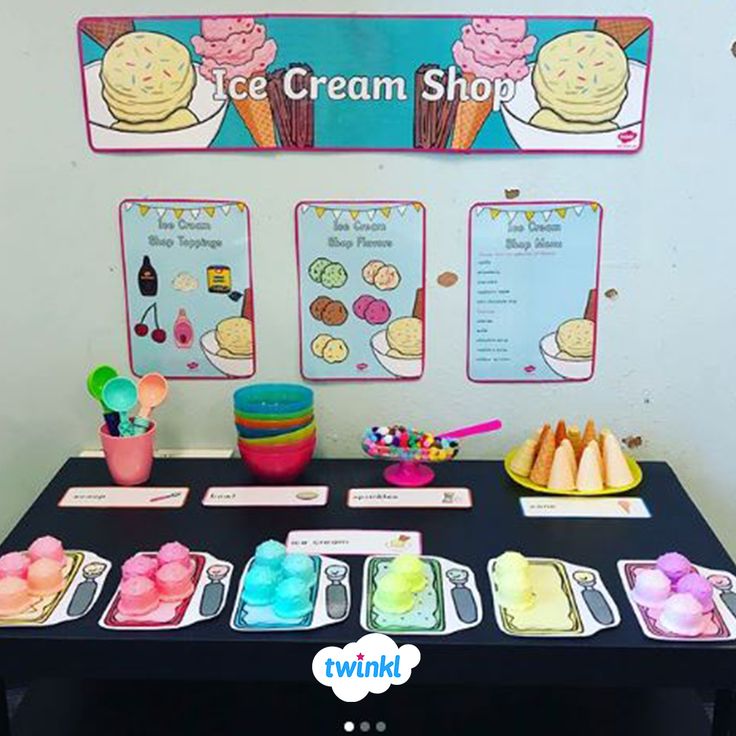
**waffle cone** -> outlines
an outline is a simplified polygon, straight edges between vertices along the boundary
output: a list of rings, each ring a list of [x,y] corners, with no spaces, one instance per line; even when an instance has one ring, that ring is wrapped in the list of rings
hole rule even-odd
[[[606,486],[614,488],[626,486],[630,484],[633,480],[633,476],[622,450],[619,441],[614,435],[609,433],[605,435],[603,448],[604,468],[604,479]]]
[[[613,38],[624,49],[651,28],[649,20],[638,18],[603,18],[596,21],[595,26],[595,30],[605,33]]]
[[[555,444],[554,435],[551,429],[547,428],[544,432],[540,440],[539,449],[530,476],[530,480],[535,484],[546,487],[549,480],[555,452]]]
[[[582,454],[583,449],[582,438],[579,428],[574,425],[568,428],[568,438],[572,445],[575,455],[576,460],[579,460]]]
[[[510,469],[518,475],[525,478],[528,477],[533,466],[537,447],[537,441],[533,437],[524,441],[524,443],[519,447],[510,463]]]
[[[555,442],[558,447],[567,436],[567,430],[565,422],[563,419],[560,419],[556,425],[555,434]]]
[[[267,148],[277,147],[276,141],[273,116],[269,99],[257,100],[247,98],[242,100],[231,100],[258,147]]]
[[[460,101],[458,105],[450,148],[458,150],[466,150],[471,148],[477,135],[493,108],[493,94],[486,101],[478,102],[470,100],[466,101]],[[475,78],[474,74],[467,73],[463,75],[469,85]]]
[[[576,487],[580,491],[599,491],[604,488],[604,484],[601,470],[600,457],[600,451],[597,442],[593,441],[586,446],[582,456],[578,470]]]
[[[575,477],[565,448],[561,445],[555,452],[547,486],[550,490],[571,491],[575,489]]]
[[[118,38],[123,35],[134,31],[134,25],[132,19],[122,18],[85,18],[80,23],[80,29],[88,36],[94,40],[101,46],[106,49]]]
[[[564,438],[558,448],[562,448],[565,452],[569,463],[574,477],[576,477],[577,473],[577,461],[573,447],[571,442],[568,438]]]
[[[592,441],[597,441],[597,434],[595,424],[593,420],[589,419],[586,424],[584,430],[582,437],[582,449],[587,448],[588,444]]]

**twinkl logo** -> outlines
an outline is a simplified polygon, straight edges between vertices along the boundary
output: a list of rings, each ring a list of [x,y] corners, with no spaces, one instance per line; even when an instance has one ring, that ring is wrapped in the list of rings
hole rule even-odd
[[[401,657],[398,653],[393,661],[387,662],[385,655],[381,655],[380,661],[374,660],[366,660],[364,653],[358,653],[355,661],[343,661],[327,658],[325,662],[325,674],[328,679],[334,676],[339,678],[355,676],[359,678],[370,677],[383,678],[383,677],[400,679],[400,661]]]
[[[390,686],[403,684],[409,680],[413,668],[417,666],[421,658],[418,648],[413,645],[397,646],[390,637],[382,634],[368,634],[356,642],[348,644],[341,649],[337,647],[327,647],[321,650],[315,655],[312,665],[313,673],[318,682],[333,689],[336,696],[346,702],[356,702],[363,699],[369,693],[384,693]]]

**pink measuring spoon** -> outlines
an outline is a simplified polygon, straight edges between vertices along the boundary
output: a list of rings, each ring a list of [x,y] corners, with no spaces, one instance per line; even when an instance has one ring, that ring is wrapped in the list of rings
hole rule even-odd
[[[455,439],[456,440],[475,435],[496,431],[501,429],[503,425],[501,419],[494,419],[485,422],[456,429],[444,432],[434,436],[437,438]]]

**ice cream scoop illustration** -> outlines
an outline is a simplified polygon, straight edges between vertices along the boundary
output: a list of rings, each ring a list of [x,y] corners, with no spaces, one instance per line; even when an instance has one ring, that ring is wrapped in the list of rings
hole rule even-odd
[[[234,79],[248,80],[254,77],[266,77],[267,69],[276,57],[277,46],[274,40],[267,38],[265,26],[255,22],[252,16],[202,18],[201,34],[191,38],[195,51],[202,56],[201,74],[205,78],[215,83],[217,74],[223,74],[223,80],[226,86]],[[276,142],[272,110],[268,97],[257,99],[249,95],[243,99],[230,99],[258,147],[276,147]]]
[[[517,82],[528,76],[530,69],[525,59],[534,51],[537,38],[526,34],[526,21],[522,18],[477,17],[472,19],[471,25],[463,26],[460,39],[453,44],[452,53],[455,61],[469,85],[478,77],[492,82],[507,79]],[[459,102],[451,144],[452,149],[469,149],[493,108],[493,94],[483,101],[465,100]]]
[[[628,94],[629,70],[628,60],[621,46],[608,34],[598,31],[574,31],[555,38],[540,48],[532,77],[532,82],[540,109],[530,120],[531,125],[551,130],[575,133],[616,130],[617,126],[615,120]]]
[[[177,40],[165,34],[145,31],[128,33],[116,39],[107,49],[103,57],[100,72],[103,98],[111,114],[116,119],[111,128],[132,132],[151,133],[185,128],[198,123],[198,118],[188,109],[197,78],[188,48]]]

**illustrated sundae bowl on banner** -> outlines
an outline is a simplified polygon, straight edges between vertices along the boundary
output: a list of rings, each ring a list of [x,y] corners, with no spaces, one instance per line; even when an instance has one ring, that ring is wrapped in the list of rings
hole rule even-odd
[[[114,149],[207,148],[216,135],[224,118],[227,102],[216,98],[214,84],[202,74],[202,65],[192,61],[189,49],[179,41],[163,33],[135,30],[132,21],[97,19],[83,19],[80,23],[80,30],[106,49],[103,58],[84,65],[83,74],[90,141],[93,148]]]
[[[284,95],[283,70],[267,71],[277,55],[277,43],[267,36],[265,27],[250,16],[202,18],[201,33],[191,38],[191,49],[202,58],[193,62],[190,47],[165,33],[135,30],[133,20],[88,18],[80,21],[80,31],[106,49],[102,59],[85,65],[83,72],[90,137],[93,147],[126,149],[205,148],[211,145],[223,122],[229,103],[233,106],[254,143],[259,148],[289,147],[306,148],[314,146],[314,122],[313,99],[300,93],[309,83],[312,72],[307,64],[298,65],[299,74],[294,76],[291,97]]]
[[[628,19],[599,19],[592,30],[573,31],[554,37],[538,50],[536,62],[528,64],[532,73],[519,81],[512,98],[502,104],[500,109],[509,132],[520,148],[540,150],[609,150],[618,148],[636,150],[640,146],[647,73],[646,65],[626,57],[625,49],[652,27],[647,19],[632,18]]]

